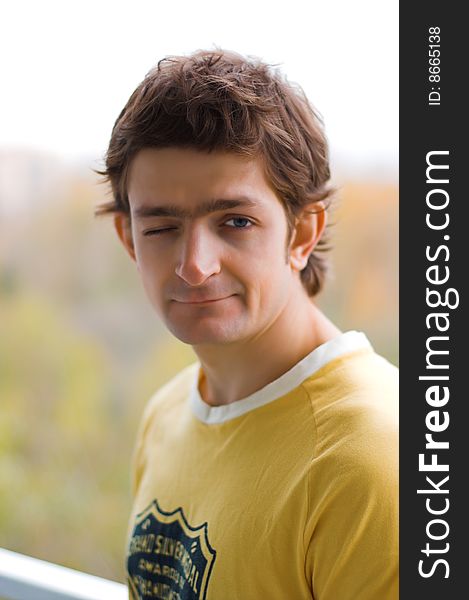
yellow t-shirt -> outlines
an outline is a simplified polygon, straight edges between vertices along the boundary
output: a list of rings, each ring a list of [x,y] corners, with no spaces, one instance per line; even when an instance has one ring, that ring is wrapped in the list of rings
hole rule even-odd
[[[130,598],[232,600],[396,600],[398,596],[398,370],[373,350],[363,333],[350,331],[320,346],[276,380],[250,396],[226,406],[209,407],[201,398],[197,387],[203,374],[198,361],[183,370],[152,397],[144,412],[137,437],[133,461],[133,505],[128,529],[127,566]]]

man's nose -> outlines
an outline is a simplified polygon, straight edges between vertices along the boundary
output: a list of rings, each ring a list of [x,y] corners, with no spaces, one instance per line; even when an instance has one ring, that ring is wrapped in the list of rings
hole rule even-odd
[[[220,272],[219,248],[211,233],[201,224],[190,224],[185,230],[180,239],[181,245],[180,245],[177,265],[175,270],[177,275],[190,285],[196,286],[201,284],[212,275]]]

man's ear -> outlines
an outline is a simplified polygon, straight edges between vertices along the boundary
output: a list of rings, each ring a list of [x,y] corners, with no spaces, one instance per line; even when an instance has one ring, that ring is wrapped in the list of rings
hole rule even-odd
[[[118,236],[131,258],[136,262],[136,258],[131,226],[131,221],[130,216],[124,213],[117,213],[114,217],[114,225]]]
[[[310,255],[319,241],[324,231],[327,221],[327,215],[324,202],[315,202],[304,206],[301,213],[297,218],[289,248],[289,259],[292,269],[296,271],[300,271],[305,268]]]

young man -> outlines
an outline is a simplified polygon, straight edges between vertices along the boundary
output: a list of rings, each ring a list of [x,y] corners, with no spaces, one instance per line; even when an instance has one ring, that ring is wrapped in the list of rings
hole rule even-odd
[[[130,597],[221,600],[389,600],[397,598],[397,369],[374,352],[363,332],[340,332],[312,301],[322,286],[327,266],[321,252],[327,248],[325,232],[330,194],[327,145],[320,120],[302,93],[264,63],[224,51],[197,52],[187,57],[173,57],[162,60],[135,90],[114,126],[103,173],[112,185],[113,201],[99,208],[98,213],[113,213],[117,234],[139,270],[145,290],[158,315],[177,338],[193,347],[198,359],[155,393],[146,407],[137,437],[133,466],[133,507],[129,525],[127,564]]]

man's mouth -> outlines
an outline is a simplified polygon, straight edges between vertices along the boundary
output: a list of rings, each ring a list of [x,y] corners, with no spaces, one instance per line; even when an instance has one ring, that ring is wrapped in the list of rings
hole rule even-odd
[[[175,299],[175,301],[180,303],[183,304],[195,305],[200,304],[207,304],[222,301],[232,296],[225,296],[223,297],[216,298],[198,299],[187,299],[183,300]]]

